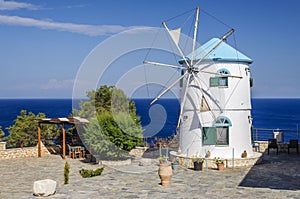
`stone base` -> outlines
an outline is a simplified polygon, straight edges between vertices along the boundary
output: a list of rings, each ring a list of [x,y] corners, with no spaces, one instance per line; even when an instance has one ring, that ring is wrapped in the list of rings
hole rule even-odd
[[[253,156],[252,157],[242,158],[237,158],[233,160],[231,159],[225,159],[225,160],[224,164],[225,168],[240,167],[248,167],[252,166],[256,164],[260,164],[262,160],[261,158],[262,154],[263,153],[253,152]],[[170,158],[171,160],[176,158],[180,160],[179,161],[180,166],[185,167],[186,167],[186,163],[188,164],[188,168],[194,168],[193,162],[193,158],[191,157],[187,157],[183,155],[178,155],[177,152],[173,151],[171,151],[170,154]],[[203,168],[211,168],[215,169],[217,168],[217,164],[216,166],[214,159],[212,159],[206,158],[204,162],[203,163]]]

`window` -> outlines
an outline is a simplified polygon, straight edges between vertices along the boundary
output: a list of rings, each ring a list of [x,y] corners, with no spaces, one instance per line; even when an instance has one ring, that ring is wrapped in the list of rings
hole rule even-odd
[[[210,87],[228,87],[228,77],[218,76],[214,77],[211,77],[210,80]],[[227,69],[223,68],[217,71],[217,73],[222,74],[228,74],[229,76],[230,72]]]
[[[229,143],[229,127],[204,127],[203,130],[203,135],[202,137],[204,146],[205,145],[228,145]]]
[[[228,77],[211,77],[210,80],[210,87],[228,87]]]
[[[220,117],[219,116],[213,124],[213,127],[203,127],[203,135],[202,137],[204,146],[205,145],[228,145],[229,143],[229,127],[232,126],[231,121],[227,118],[223,116]]]

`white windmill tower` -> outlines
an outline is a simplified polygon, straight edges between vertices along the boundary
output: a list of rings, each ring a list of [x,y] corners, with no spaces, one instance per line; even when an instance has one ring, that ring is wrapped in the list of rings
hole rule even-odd
[[[240,157],[245,150],[248,154],[248,156],[252,156],[251,130],[251,111],[250,88],[250,74],[249,65],[253,61],[224,42],[234,32],[233,28],[220,39],[214,38],[209,41],[197,49],[195,49],[197,37],[198,21],[200,9],[197,6],[192,46],[192,53],[186,56],[180,48],[179,43],[180,29],[170,30],[164,21],[163,25],[177,48],[182,58],[179,62],[180,66],[149,61],[144,61],[145,64],[150,64],[158,66],[164,66],[181,69],[184,74],[154,99],[151,103],[152,104],[165,94],[174,86],[182,80],[183,86],[181,94],[181,98],[180,113],[177,127],[180,131],[180,150],[182,154],[191,157],[197,155],[204,157],[209,150],[212,157],[229,158],[233,156]]]

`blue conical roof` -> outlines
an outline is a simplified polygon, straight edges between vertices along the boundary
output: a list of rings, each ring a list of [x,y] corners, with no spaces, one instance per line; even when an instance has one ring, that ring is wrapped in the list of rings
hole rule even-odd
[[[248,57],[237,50],[226,43],[222,42],[218,47],[207,56],[204,60],[222,61],[239,62],[245,62],[250,64],[254,61]],[[199,48],[195,50],[195,60],[199,60],[221,40],[218,38],[213,38],[207,42]],[[192,58],[192,54],[189,54],[186,58],[191,59]],[[181,65],[185,61],[181,60],[180,60]]]

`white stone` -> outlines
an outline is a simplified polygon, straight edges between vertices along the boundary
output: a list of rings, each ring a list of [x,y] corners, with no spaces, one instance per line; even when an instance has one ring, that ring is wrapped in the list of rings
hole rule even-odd
[[[56,189],[56,181],[49,179],[44,179],[46,180],[35,181],[33,187],[33,194],[36,196],[46,196],[53,195],[55,193]]]

